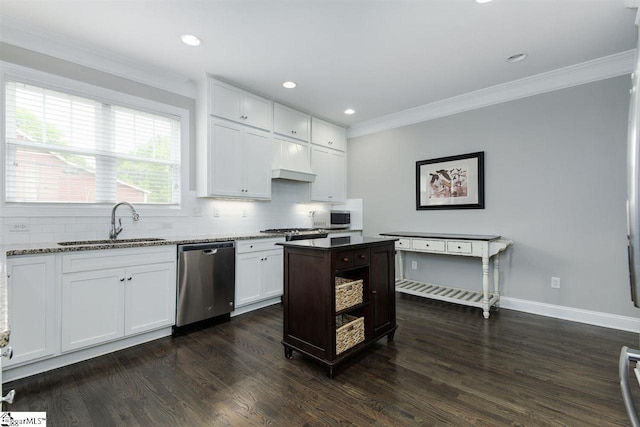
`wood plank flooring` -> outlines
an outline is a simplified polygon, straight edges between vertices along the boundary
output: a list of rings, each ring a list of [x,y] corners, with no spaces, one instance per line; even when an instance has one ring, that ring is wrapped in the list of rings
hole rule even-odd
[[[617,366],[620,346],[638,347],[638,335],[507,310],[494,311],[488,321],[483,320],[481,310],[399,294],[397,304],[398,330],[392,344],[383,339],[352,361],[332,380],[321,366],[295,352],[293,360],[286,360],[280,340],[282,336],[282,308],[277,305],[233,318],[228,322],[178,337],[169,337],[4,385],[4,391],[15,388],[18,396],[10,411],[46,411],[50,426],[233,426],[256,425],[290,426],[352,425],[407,426],[411,425],[500,426],[624,426],[629,425],[619,390]]]

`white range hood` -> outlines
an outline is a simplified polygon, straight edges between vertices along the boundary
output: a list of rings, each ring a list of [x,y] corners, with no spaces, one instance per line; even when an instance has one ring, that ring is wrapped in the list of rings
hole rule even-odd
[[[316,175],[311,169],[310,164],[309,150],[307,146],[291,141],[274,138],[275,148],[274,160],[272,170],[272,179],[283,179],[306,182],[314,182]]]

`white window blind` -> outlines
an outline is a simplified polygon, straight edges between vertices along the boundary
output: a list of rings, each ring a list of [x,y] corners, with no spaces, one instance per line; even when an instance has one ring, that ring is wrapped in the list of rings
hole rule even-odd
[[[5,90],[6,161],[5,201],[21,203],[111,203],[123,201],[152,204],[178,204],[180,199],[180,120],[176,117],[151,113],[19,82],[7,80]]]

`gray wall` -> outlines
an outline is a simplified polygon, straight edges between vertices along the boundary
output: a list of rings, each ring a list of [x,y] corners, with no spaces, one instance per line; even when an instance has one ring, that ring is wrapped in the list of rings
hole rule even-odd
[[[626,134],[630,81],[627,75],[454,115],[371,135],[350,139],[348,147],[348,197],[364,199],[364,235],[388,231],[420,231],[487,234],[499,234],[514,241],[514,245],[503,258],[501,294],[508,297],[628,316],[639,315],[630,301],[626,258]],[[415,161],[465,153],[485,151],[485,210],[415,211]],[[410,255],[406,267],[406,277],[480,290],[480,266],[477,260],[453,260],[449,257]],[[561,277],[561,289],[550,289],[551,276]],[[411,270],[411,260],[418,261],[418,269]]]

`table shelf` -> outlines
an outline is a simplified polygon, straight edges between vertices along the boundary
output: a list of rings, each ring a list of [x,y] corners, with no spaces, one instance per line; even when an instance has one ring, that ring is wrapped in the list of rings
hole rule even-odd
[[[482,308],[484,296],[482,292],[456,288],[417,281],[404,279],[396,279],[395,286],[396,291],[407,294],[417,296],[470,306]],[[489,294],[489,303],[492,307],[498,302],[499,296],[495,294]]]

